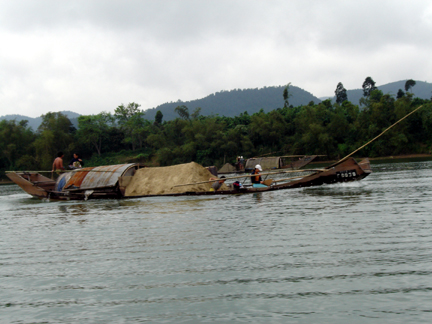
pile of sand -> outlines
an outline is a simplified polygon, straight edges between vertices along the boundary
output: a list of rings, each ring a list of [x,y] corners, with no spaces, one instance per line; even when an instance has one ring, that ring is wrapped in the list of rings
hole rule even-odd
[[[174,193],[180,193],[189,191],[198,192],[210,191],[212,182],[208,183],[175,187],[174,186],[179,185],[207,181],[212,177],[214,177],[206,168],[194,162],[189,163],[165,167],[153,167],[139,169],[135,174],[128,185],[127,184],[125,195],[130,196],[155,195]],[[224,183],[220,189],[221,190],[227,190],[228,188]]]
[[[231,163],[227,163],[217,172],[222,173],[227,173],[236,172],[236,167],[230,164]]]

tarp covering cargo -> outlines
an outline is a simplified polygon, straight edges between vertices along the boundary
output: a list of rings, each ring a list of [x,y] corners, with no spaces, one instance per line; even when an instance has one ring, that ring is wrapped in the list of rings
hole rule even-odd
[[[75,171],[66,173],[65,179],[67,179],[64,187],[65,189],[74,188],[80,188],[82,183],[84,179],[93,168],[94,167],[90,168],[85,168],[85,172],[84,169],[80,169],[79,171]],[[56,181],[58,182],[60,188],[60,181]]]
[[[62,189],[78,188],[83,189],[92,189],[106,187],[113,187],[117,184],[119,177],[123,175],[130,169],[136,166],[135,162],[130,164],[126,164],[114,165],[95,167],[84,168],[75,170],[70,173],[71,175]]]

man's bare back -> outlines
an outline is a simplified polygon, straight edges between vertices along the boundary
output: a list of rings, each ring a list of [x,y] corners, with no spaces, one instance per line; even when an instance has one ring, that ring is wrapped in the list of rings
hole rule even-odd
[[[63,161],[62,157],[58,157],[54,160],[52,168],[52,171],[60,170],[64,170],[65,169],[63,165]]]

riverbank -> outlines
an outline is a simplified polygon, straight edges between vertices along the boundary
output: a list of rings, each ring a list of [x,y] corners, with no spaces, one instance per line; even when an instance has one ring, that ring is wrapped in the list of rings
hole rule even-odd
[[[431,158],[432,160],[432,154],[410,154],[406,155],[400,155],[383,157],[369,158],[371,160],[383,160],[400,159],[408,159],[427,158]]]

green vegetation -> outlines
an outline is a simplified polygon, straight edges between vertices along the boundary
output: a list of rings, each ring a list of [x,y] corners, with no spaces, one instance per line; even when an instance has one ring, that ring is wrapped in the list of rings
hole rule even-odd
[[[140,162],[150,166],[163,166],[194,161],[206,166],[211,165],[220,166],[227,162],[234,162],[237,155],[252,157],[272,153],[276,155],[291,154],[324,154],[332,159],[345,156],[379,134],[385,129],[420,105],[425,105],[422,109],[399,124],[361,151],[359,155],[372,157],[405,154],[430,153],[432,145],[432,104],[430,100],[416,98],[408,91],[416,84],[409,79],[405,88],[406,92],[401,91],[396,98],[375,88],[373,78],[368,77],[363,85],[364,93],[360,107],[347,100],[346,91],[341,82],[336,86],[336,103],[329,99],[317,104],[312,101],[307,105],[289,106],[290,90],[289,83],[279,97],[284,99],[284,106],[269,112],[260,111],[251,115],[246,112],[234,117],[200,115],[200,107],[191,111],[184,105],[179,105],[174,110],[178,117],[164,122],[162,112],[156,113],[154,120],[148,120],[137,102],[118,106],[113,115],[106,112],[89,116],[79,116],[76,129],[65,114],[51,112],[42,116],[42,123],[35,132],[28,126],[26,121],[4,120],[0,121],[0,170],[50,170],[57,151],[64,151],[66,166],[73,152],[78,152],[84,159],[86,166],[104,165],[131,162]]]

